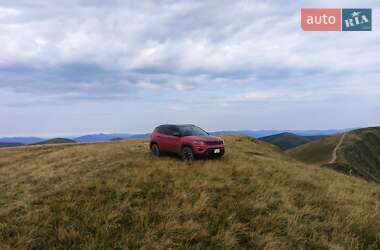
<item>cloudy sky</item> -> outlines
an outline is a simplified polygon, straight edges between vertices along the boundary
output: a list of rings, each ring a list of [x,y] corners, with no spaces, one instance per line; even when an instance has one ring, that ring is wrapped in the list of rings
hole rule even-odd
[[[159,123],[195,123],[208,130],[239,129],[319,129],[360,127],[380,124],[380,34],[375,27],[379,27],[380,3],[376,1],[353,1],[189,1],[136,1],[68,0],[64,1],[20,0],[0,0],[0,136],[38,135],[43,136],[73,135],[97,132],[147,132]],[[364,7],[373,9],[373,32],[303,32],[300,27],[300,7]]]

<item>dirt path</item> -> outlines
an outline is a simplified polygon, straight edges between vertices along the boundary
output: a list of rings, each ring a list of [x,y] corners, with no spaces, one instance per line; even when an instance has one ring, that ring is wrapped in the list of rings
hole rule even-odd
[[[338,143],[335,147],[333,151],[331,160],[330,160],[329,164],[331,164],[335,162],[337,157],[337,152],[340,148],[340,147],[342,144],[346,135],[346,133],[344,133],[341,137]]]

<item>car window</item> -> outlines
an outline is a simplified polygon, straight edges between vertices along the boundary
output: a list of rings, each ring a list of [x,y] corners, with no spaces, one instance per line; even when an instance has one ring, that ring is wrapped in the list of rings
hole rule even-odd
[[[159,133],[162,134],[168,135],[169,133],[168,127],[166,126],[160,126],[159,129]]]
[[[178,127],[176,126],[167,126],[168,131],[168,135],[174,135],[174,133],[180,134],[180,131]]]
[[[184,136],[206,136],[209,134],[200,128],[196,126],[183,126],[179,129],[181,130],[181,135]]]

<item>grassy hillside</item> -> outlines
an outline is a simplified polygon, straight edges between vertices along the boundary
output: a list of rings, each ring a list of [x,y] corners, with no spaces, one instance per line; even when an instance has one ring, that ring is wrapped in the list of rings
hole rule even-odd
[[[259,140],[264,141],[270,143],[279,147],[283,150],[291,149],[292,148],[312,142],[314,140],[320,139],[326,136],[302,136],[291,133],[287,133],[282,133],[274,135],[258,138]]]
[[[372,181],[380,182],[380,127],[374,127],[355,130],[347,133],[342,141],[342,144],[337,151],[336,156],[336,160],[332,164],[331,162],[333,150],[338,143],[342,135],[334,136],[336,137],[322,139],[309,144],[304,145],[288,151],[288,154],[306,163],[317,164],[332,168],[347,174],[355,175]]]
[[[219,160],[198,160],[189,165],[171,157],[155,158],[148,153],[148,143],[143,140],[120,141],[89,144],[52,145],[5,149],[0,149],[0,249],[227,249],[380,249],[380,186],[326,169],[308,166],[291,159],[274,146],[247,137],[226,136],[227,155]]]
[[[319,165],[328,163],[332,157],[332,153],[335,147],[338,143],[340,139],[341,135],[337,135],[335,136],[329,137],[314,141],[304,145],[299,146],[293,149],[287,150],[287,154],[303,162],[310,164],[314,164]]]
[[[352,132],[347,134],[345,141],[342,145],[339,156],[340,158],[340,162],[345,165],[347,169],[351,169],[359,175],[369,180],[380,182],[380,126],[375,128],[369,128],[356,130]]]

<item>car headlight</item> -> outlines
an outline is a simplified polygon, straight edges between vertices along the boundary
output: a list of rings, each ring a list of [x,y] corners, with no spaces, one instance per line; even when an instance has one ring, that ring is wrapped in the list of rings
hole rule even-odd
[[[203,141],[194,141],[193,144],[198,145],[203,145],[206,143]]]

